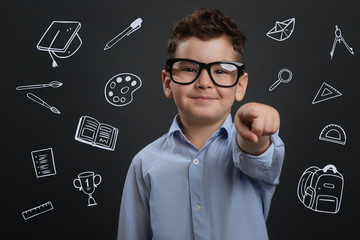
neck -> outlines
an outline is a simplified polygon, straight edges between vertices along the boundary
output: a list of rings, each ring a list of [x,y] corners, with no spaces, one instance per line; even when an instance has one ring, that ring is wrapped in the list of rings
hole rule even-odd
[[[227,116],[219,121],[210,122],[198,121],[192,121],[188,119],[180,117],[180,119],[183,133],[190,142],[199,150],[204,146],[206,142],[211,136],[211,135],[219,129],[225,120]]]

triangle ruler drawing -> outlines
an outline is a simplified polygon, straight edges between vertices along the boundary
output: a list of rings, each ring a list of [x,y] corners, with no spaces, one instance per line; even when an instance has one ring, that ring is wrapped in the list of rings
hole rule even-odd
[[[338,97],[342,95],[343,94],[336,89],[328,84],[324,82],[323,82],[312,102],[312,104],[314,104],[328,100],[333,98]]]

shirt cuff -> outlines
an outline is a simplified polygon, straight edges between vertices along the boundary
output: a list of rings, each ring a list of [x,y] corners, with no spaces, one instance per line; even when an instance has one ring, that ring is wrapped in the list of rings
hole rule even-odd
[[[252,178],[264,181],[271,184],[275,185],[279,183],[279,178],[282,166],[284,155],[284,145],[277,132],[270,137],[271,145],[265,152],[260,155],[256,156],[243,152],[238,145],[235,133],[233,144],[233,158],[235,166],[237,167],[244,173]]]

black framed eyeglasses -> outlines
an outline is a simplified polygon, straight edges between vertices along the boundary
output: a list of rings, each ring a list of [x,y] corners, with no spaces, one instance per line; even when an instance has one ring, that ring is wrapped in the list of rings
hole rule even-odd
[[[225,61],[220,61],[208,63],[204,63],[196,61],[191,59],[179,58],[171,58],[166,60],[166,71],[170,72],[171,80],[176,83],[184,85],[193,83],[200,75],[203,69],[205,68],[214,84],[221,87],[232,87],[236,85],[238,81],[240,76],[244,73],[245,65],[239,62]]]

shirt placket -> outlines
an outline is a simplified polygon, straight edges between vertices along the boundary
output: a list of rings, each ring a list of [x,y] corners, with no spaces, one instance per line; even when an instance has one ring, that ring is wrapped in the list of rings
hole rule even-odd
[[[191,162],[189,168],[189,187],[190,193],[191,209],[193,224],[193,230],[195,239],[209,239],[208,232],[209,234],[206,213],[206,208],[204,200],[203,178],[204,174],[203,173],[204,169],[203,154],[200,152],[195,153],[194,151],[191,155]]]

